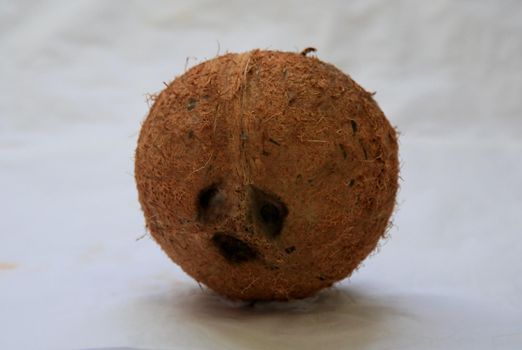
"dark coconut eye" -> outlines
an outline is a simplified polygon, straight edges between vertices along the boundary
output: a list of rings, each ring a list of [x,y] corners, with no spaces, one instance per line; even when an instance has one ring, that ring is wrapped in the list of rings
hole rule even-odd
[[[254,186],[251,186],[251,194],[253,217],[254,217],[265,234],[272,238],[278,237],[283,229],[285,219],[288,214],[288,210],[285,204],[276,196],[260,189]]]
[[[217,232],[213,235],[212,240],[213,244],[217,247],[220,253],[224,258],[230,262],[237,263],[241,263],[247,261],[256,259],[258,254],[256,250],[243,241],[233,236],[223,232]]]
[[[264,223],[272,225],[281,222],[281,215],[280,210],[276,206],[271,203],[267,203],[261,206],[260,213],[261,218]]]
[[[213,184],[199,191],[196,203],[198,219],[199,221],[206,222],[214,220],[223,213],[225,209],[224,202],[224,195],[220,191],[217,184]]]

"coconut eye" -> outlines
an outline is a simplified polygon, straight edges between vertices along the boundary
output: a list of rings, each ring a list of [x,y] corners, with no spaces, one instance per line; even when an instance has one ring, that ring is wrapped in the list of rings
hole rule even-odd
[[[256,250],[243,241],[233,236],[223,232],[216,232],[212,238],[212,243],[216,246],[220,253],[224,258],[230,262],[237,263],[241,263],[247,261],[256,259],[258,254]]]
[[[254,186],[251,186],[251,195],[253,216],[256,220],[262,231],[270,237],[273,238],[277,237],[281,232],[283,228],[285,219],[288,214],[288,210],[285,204],[281,200],[281,199],[274,195],[266,192]]]
[[[205,188],[200,191],[197,197],[196,203],[197,213],[197,217],[199,221],[208,222],[217,219],[224,212],[225,208],[225,200],[224,195],[219,189],[217,184],[213,184]]]
[[[261,207],[260,212],[260,216],[263,222],[268,225],[273,225],[278,223],[282,221],[280,210],[274,204],[270,203],[266,203]]]

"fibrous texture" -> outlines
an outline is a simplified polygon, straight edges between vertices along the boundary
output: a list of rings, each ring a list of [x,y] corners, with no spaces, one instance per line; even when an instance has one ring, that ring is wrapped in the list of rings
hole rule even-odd
[[[239,54],[227,54],[197,65],[173,81],[157,96],[140,133],[136,154],[135,173],[140,202],[145,215],[147,228],[166,253],[192,277],[218,292],[232,298],[246,300],[284,300],[306,297],[349,275],[374,248],[385,232],[393,210],[398,186],[398,150],[396,133],[370,94],[338,69],[315,58],[295,53],[255,50]]]

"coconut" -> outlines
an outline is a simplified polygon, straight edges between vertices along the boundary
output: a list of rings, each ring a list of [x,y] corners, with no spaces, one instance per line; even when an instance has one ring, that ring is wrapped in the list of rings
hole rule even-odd
[[[246,53],[229,53],[199,64],[174,80],[157,96],[140,132],[135,161],[135,175],[139,197],[149,231],[168,256],[193,278],[221,294],[234,299],[249,300],[285,300],[307,297],[350,275],[376,246],[386,230],[394,207],[398,185],[398,149],[396,133],[370,94],[336,67],[302,53],[254,50]]]

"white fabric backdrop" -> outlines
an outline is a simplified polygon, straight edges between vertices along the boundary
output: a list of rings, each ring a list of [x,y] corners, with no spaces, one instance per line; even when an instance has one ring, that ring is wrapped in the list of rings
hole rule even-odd
[[[0,349],[71,349],[125,347],[160,349],[518,349],[522,347],[522,75],[522,3],[518,1],[262,1],[0,1]],[[368,90],[377,91],[376,99],[392,122],[401,130],[402,186],[395,223],[389,238],[352,278],[310,300],[281,304],[264,304],[249,308],[224,302],[189,279],[167,258],[150,238],[136,239],[145,233],[132,175],[135,143],[141,121],[147,113],[146,93],[156,92],[185,69],[186,58],[191,65],[222,52],[266,48],[297,51],[309,46],[317,47],[319,57],[340,67]]]

